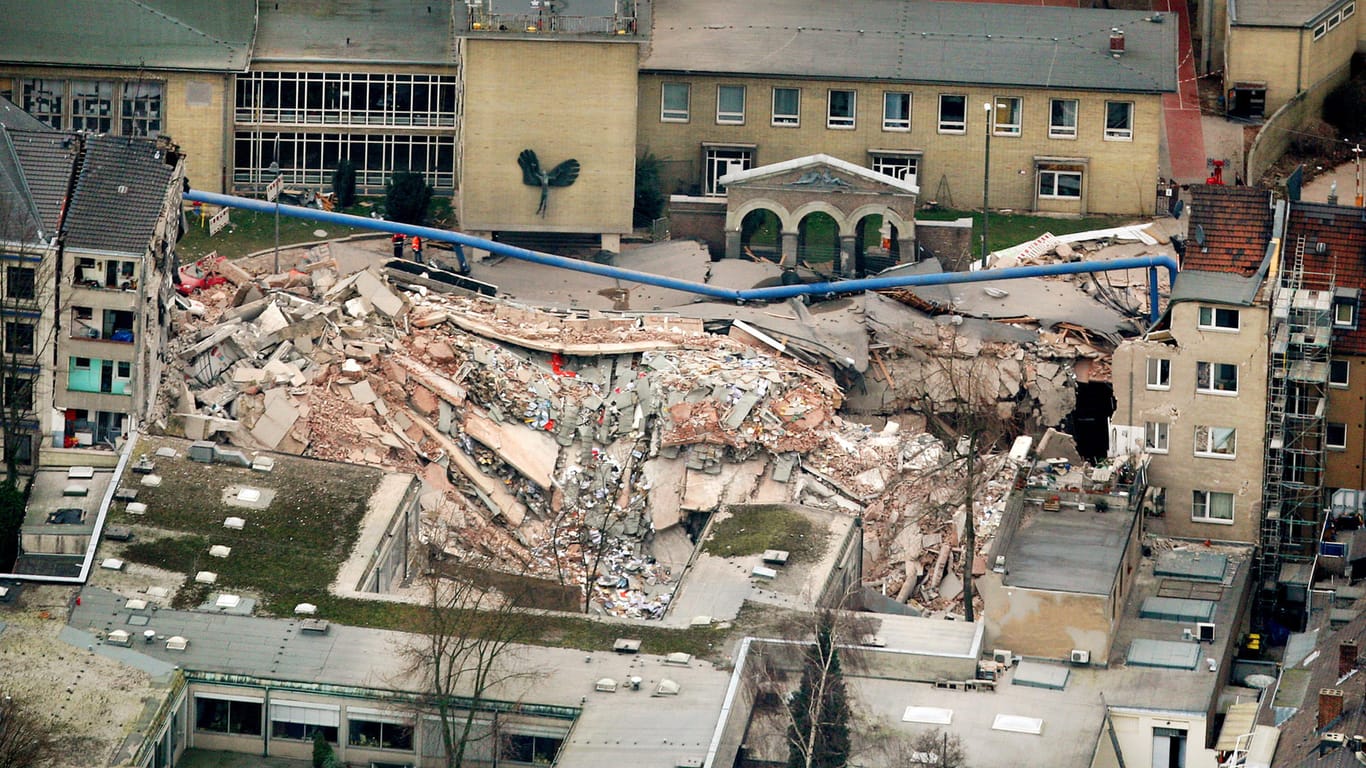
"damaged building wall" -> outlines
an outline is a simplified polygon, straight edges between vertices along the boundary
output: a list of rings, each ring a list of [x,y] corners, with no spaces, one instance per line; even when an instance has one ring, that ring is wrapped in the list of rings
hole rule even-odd
[[[1170,330],[1153,331],[1146,338],[1123,342],[1113,358],[1116,411],[1112,419],[1112,451],[1125,452],[1146,451],[1151,457],[1150,481],[1156,493],[1150,528],[1156,535],[1255,543],[1259,537],[1267,376],[1267,315],[1264,307],[1237,307],[1237,329],[1199,329],[1201,307],[1214,307],[1215,303],[1179,302],[1170,309]],[[1231,519],[1220,519],[1222,501],[1209,502],[1207,494],[1231,494]]]

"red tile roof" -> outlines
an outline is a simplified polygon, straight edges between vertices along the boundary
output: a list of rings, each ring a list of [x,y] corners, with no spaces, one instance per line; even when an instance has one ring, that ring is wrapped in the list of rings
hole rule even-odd
[[[1324,288],[1329,277],[1335,287],[1360,289],[1366,292],[1366,210],[1351,207],[1299,202],[1292,205],[1283,248],[1286,266],[1290,267],[1300,236],[1306,240],[1303,269],[1306,274],[1305,287]],[[1335,330],[1332,343],[1334,354],[1366,355],[1366,324],[1358,314],[1357,330]],[[1323,243],[1323,253],[1318,252],[1317,243]]]
[[[1247,276],[1254,274],[1262,262],[1272,230],[1273,213],[1268,192],[1248,187],[1210,186],[1192,186],[1190,190],[1190,218],[1187,237],[1187,249],[1181,263],[1181,269],[1229,273]]]

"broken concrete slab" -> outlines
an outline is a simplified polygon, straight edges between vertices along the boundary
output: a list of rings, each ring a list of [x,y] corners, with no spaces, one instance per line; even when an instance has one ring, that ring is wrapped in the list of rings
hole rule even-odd
[[[532,430],[521,424],[498,424],[490,419],[478,408],[466,406],[462,428],[471,437],[498,453],[501,458],[543,489],[550,489],[560,449],[552,436],[543,431]]]

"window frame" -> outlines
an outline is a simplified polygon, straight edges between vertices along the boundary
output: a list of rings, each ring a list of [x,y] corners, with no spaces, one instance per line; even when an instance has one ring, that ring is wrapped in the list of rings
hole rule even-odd
[[[1355,303],[1344,301],[1334,302],[1333,309],[1333,326],[1339,328],[1347,328],[1354,329],[1357,325],[1357,307]],[[1344,310],[1346,311],[1346,319],[1343,319],[1341,315]]]
[[[1334,388],[1346,388],[1350,387],[1350,361],[1339,359],[1330,359],[1329,364],[1328,386]],[[1334,379],[1334,372],[1339,366],[1344,375],[1340,381]]]
[[[1347,450],[1348,425],[1344,422],[1325,422],[1325,446],[1328,450],[1343,451]],[[1340,442],[1334,442],[1332,432],[1336,427],[1341,433],[1341,438]]]
[[[7,319],[4,324],[4,331],[3,344],[0,348],[0,352],[6,355],[31,356],[36,355],[37,329],[36,323]],[[20,337],[12,336],[21,328],[26,329],[26,337]],[[12,349],[12,344],[18,348]]]
[[[1070,99],[1054,98],[1050,100],[1049,113],[1049,139],[1077,140],[1079,133],[1079,99]],[[1055,108],[1057,104],[1071,103],[1073,110],[1071,116],[1072,126],[1060,125],[1055,122]]]
[[[827,90],[827,115],[826,128],[830,130],[856,130],[857,110],[857,101],[858,91],[854,89],[840,89],[832,88]],[[847,94],[849,98],[848,105],[848,115],[835,115],[835,94]]]
[[[19,265],[8,264],[5,271],[5,294],[6,298],[21,300],[32,300],[37,298],[36,268]],[[26,286],[28,291],[16,291],[16,286]],[[26,276],[22,280],[17,276]]]
[[[802,88],[796,87],[786,87],[774,86],[771,92],[771,125],[778,127],[800,127],[801,95]],[[780,91],[793,93],[795,97],[795,110],[790,113],[780,113],[778,106],[778,95]]]
[[[1133,141],[1134,132],[1135,102],[1131,101],[1114,101],[1106,100],[1105,104],[1104,141]],[[1124,106],[1127,112],[1126,127],[1118,128],[1112,128],[1110,124],[1111,110],[1112,106]]]
[[[1191,518],[1193,522],[1200,522],[1227,525],[1233,525],[1236,519],[1236,499],[1234,494],[1229,492],[1194,489],[1192,495]],[[1211,513],[1215,496],[1228,497],[1228,518],[1214,517]],[[1204,509],[1204,514],[1197,514],[1197,510]],[[1203,502],[1199,499],[1203,496]]]
[[[938,134],[957,135],[966,134],[967,128],[967,94],[941,93],[938,98],[937,125]],[[946,121],[944,115],[945,102],[950,99],[959,100],[961,107],[961,120],[953,121]]]
[[[1241,312],[1237,309],[1203,304],[1198,307],[1197,314],[1197,328],[1201,330],[1219,332],[1238,332],[1241,328]],[[1220,323],[1221,312],[1227,320],[1227,315],[1231,314],[1233,321],[1232,325]]]
[[[1168,454],[1170,449],[1170,422],[1144,422],[1144,451],[1155,454]]]
[[[1171,359],[1167,358],[1148,357],[1146,361],[1146,389],[1153,390],[1171,390]]]
[[[883,98],[882,131],[887,132],[910,132],[912,128],[912,119],[914,99],[912,92],[884,91]],[[889,117],[889,111],[894,97],[901,97],[904,101],[904,118],[899,117],[893,118]]]
[[[870,159],[869,168],[875,172],[905,181],[908,176],[904,173],[890,173],[884,169],[899,170],[910,170],[918,185],[918,174],[921,161],[921,155],[917,153],[901,152],[869,151]]]
[[[385,716],[382,720],[373,715],[358,713],[348,713],[346,717],[347,725],[347,746],[365,749],[411,753],[415,753],[416,735],[416,722],[395,722],[397,718]],[[362,723],[379,726],[379,735],[374,744],[357,740],[363,735],[355,724]],[[391,740],[387,742],[391,746],[386,746],[386,733],[387,729],[397,729],[393,735],[397,737],[406,737],[407,746],[392,746],[392,744],[402,742],[402,738],[397,742]]]
[[[1040,199],[1061,200],[1080,200],[1083,195],[1084,171],[1078,170],[1048,169],[1041,168],[1037,172],[1037,193]],[[1076,177],[1076,194],[1064,194],[1060,192],[1059,180],[1064,177]],[[1045,181],[1049,182],[1049,191],[1045,191]]]
[[[1194,433],[1194,456],[1202,458],[1213,458],[1225,460],[1236,460],[1237,436],[1237,428],[1208,425],[1196,425]],[[1223,441],[1216,441],[1214,430],[1227,430],[1229,436]],[[1218,442],[1224,442],[1228,444],[1228,450],[1219,450]]]
[[[738,156],[734,159],[741,161],[746,166],[741,170],[747,170],[755,167],[755,148],[751,146],[745,146],[719,144],[715,145],[703,145],[703,168],[702,191],[704,196],[711,197],[721,197],[725,195],[725,191],[716,180],[727,174],[717,174],[712,177],[713,159],[713,153],[724,152],[731,152]],[[742,159],[739,155],[745,155]]]
[[[234,696],[195,694],[193,730],[199,732],[258,738],[262,736],[264,728],[263,723],[264,702],[260,699]],[[225,706],[224,727],[222,730],[205,727],[202,723],[205,714],[201,709],[201,702],[212,702]],[[246,721],[245,717],[235,718],[232,711],[234,706],[254,706],[256,710],[255,730],[234,730],[235,725],[240,727]]]
[[[1232,363],[1228,363],[1205,361],[1196,361],[1196,394],[1202,394],[1231,397],[1235,397],[1239,395],[1240,376],[1239,365]],[[1222,379],[1216,375],[1216,366],[1224,366],[1233,371],[1233,389],[1220,388],[1218,384]],[[1207,378],[1201,375],[1201,366],[1207,366],[1208,377],[1208,386],[1202,386],[1202,379]]]
[[[745,85],[725,84],[718,84],[716,91],[716,101],[715,122],[719,125],[744,125],[747,97]],[[739,95],[739,111],[727,110],[723,112],[722,108],[723,92],[734,94],[737,91]]]
[[[1022,136],[1023,116],[1023,97],[1005,96],[994,96],[992,100],[991,118],[992,122],[991,130],[994,137],[1002,137],[1013,138]],[[1014,118],[1013,122],[1006,123],[1001,120],[1003,102],[1009,103],[1006,110]]]
[[[662,82],[661,87],[660,116],[660,122],[671,123],[690,123],[691,103],[691,84],[678,82]],[[684,103],[682,109],[669,109],[667,94],[671,88],[676,89],[681,89],[684,97]]]

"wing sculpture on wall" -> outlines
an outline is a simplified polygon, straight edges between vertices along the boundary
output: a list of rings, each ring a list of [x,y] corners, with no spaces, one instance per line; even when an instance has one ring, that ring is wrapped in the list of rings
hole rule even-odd
[[[569,159],[560,163],[547,173],[542,170],[537,156],[533,150],[525,149],[518,155],[518,163],[522,171],[524,185],[540,187],[541,193],[537,214],[543,217],[546,215],[549,189],[553,187],[566,187],[571,185],[577,180],[580,170],[580,163],[575,159]]]

